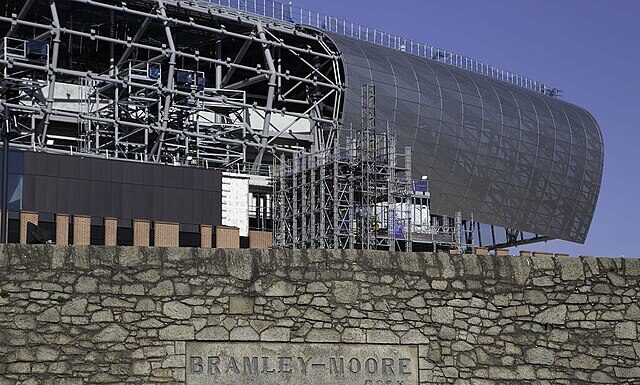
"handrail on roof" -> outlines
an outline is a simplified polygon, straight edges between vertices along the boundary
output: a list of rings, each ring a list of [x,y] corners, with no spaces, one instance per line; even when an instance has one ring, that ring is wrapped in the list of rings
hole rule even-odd
[[[561,90],[547,86],[546,84],[527,77],[485,63],[451,51],[445,50],[396,35],[337,18],[318,12],[271,0],[200,0],[207,3],[231,8],[240,11],[290,23],[306,25],[394,49],[441,62],[450,65],[477,73],[550,96],[557,97],[561,95]]]

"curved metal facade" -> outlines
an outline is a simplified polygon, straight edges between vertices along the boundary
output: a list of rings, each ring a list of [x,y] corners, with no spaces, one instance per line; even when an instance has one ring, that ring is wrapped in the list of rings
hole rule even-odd
[[[343,124],[359,128],[361,124],[361,85],[371,83],[376,85],[376,109],[379,128],[385,128],[388,122],[397,129],[398,143],[412,147],[414,177],[425,175],[429,177],[433,213],[452,217],[457,210],[477,221],[566,240],[583,243],[590,225],[599,193],[603,166],[603,142],[598,124],[586,110],[572,104],[477,74],[413,55],[330,33],[343,58],[347,88],[344,101]]]

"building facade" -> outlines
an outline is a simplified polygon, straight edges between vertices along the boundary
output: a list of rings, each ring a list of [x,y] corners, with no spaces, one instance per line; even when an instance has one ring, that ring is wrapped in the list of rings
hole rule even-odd
[[[465,228],[477,246],[499,247],[556,238],[584,243],[595,208],[602,176],[603,146],[599,125],[588,112],[557,97],[557,90],[535,81],[456,54],[317,13],[270,1],[204,1],[138,0],[129,2],[82,0],[65,1],[8,1],[0,11],[0,28],[3,38],[0,90],[5,128],[11,132],[12,163],[10,219],[20,211],[54,215],[87,215],[95,224],[116,218],[119,228],[139,221],[169,223],[199,234],[200,227],[230,225],[225,214],[223,171],[247,176],[247,223],[255,229],[270,230],[268,166],[302,151],[321,151],[329,147],[341,131],[362,129],[362,85],[371,84],[376,88],[375,125],[378,130],[394,129],[400,146],[411,146],[414,179],[429,178],[431,212],[445,221],[461,212]]]

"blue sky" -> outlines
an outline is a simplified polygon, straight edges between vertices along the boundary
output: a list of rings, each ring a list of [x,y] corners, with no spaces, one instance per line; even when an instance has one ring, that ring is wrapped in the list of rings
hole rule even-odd
[[[463,54],[544,82],[563,90],[565,100],[584,107],[595,116],[603,132],[605,148],[605,165],[602,187],[594,219],[585,245],[556,241],[524,247],[529,250],[544,250],[569,253],[573,255],[624,256],[640,256],[640,0],[529,0],[430,0],[383,1],[379,0],[294,0],[293,5],[311,9]]]

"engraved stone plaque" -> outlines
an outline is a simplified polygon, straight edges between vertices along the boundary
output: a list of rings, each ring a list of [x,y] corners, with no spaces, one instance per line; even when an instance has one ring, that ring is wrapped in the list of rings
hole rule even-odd
[[[301,385],[418,385],[418,354],[416,346],[353,344],[320,343],[216,342],[188,342],[186,346],[186,385],[214,384],[219,385],[282,385],[286,384]]]

